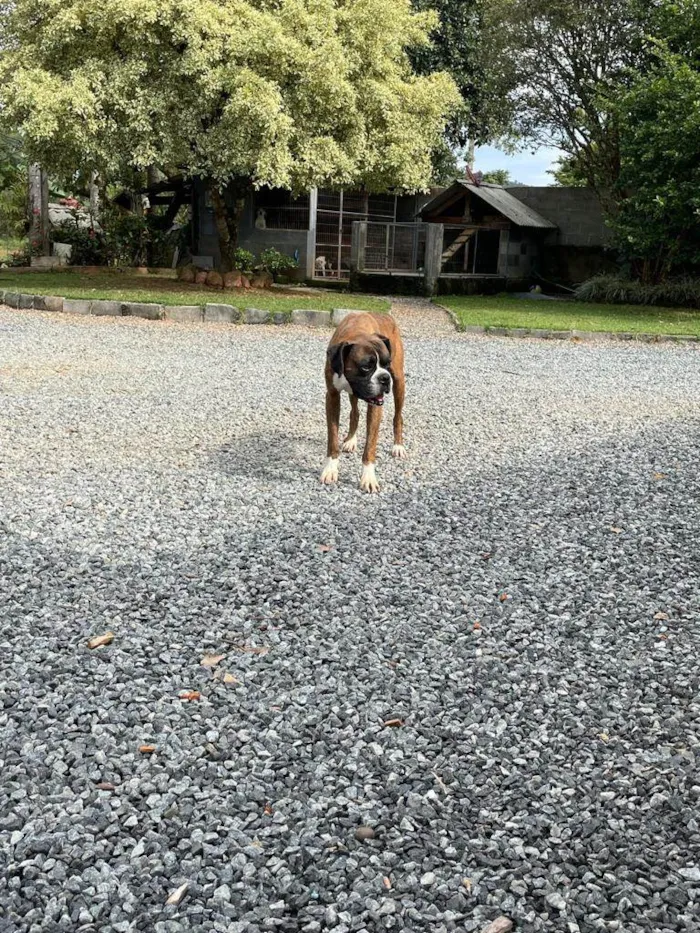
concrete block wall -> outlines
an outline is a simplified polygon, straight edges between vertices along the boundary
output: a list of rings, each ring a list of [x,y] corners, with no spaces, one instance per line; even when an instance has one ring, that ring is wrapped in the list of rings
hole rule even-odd
[[[507,189],[509,193],[547,219],[557,224],[558,230],[548,234],[546,242],[564,246],[574,246],[598,247],[610,245],[612,239],[611,234],[604,222],[602,208],[598,196],[592,189],[580,187],[555,187],[515,186]]]

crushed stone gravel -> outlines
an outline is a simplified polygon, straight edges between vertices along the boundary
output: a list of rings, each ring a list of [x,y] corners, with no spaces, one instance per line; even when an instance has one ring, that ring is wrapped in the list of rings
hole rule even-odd
[[[317,480],[324,460],[323,363],[327,334],[295,328],[159,324],[0,310],[0,933],[350,931],[479,931],[500,916],[513,919],[517,933],[695,933],[700,913],[700,714],[698,650],[700,643],[700,351],[691,347],[548,343],[426,334],[407,338],[407,460],[392,462],[388,403],[378,465],[383,492],[373,498],[358,491],[359,454],[343,457],[338,488],[323,488]],[[109,632],[112,642],[90,650],[88,640]]]

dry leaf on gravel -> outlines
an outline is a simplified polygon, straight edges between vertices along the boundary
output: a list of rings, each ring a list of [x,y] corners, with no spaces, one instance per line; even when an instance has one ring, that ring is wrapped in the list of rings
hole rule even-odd
[[[510,597],[507,593],[501,593],[499,597],[499,601],[503,603],[503,602],[507,601]]]
[[[222,654],[220,655],[205,655],[202,659],[200,663],[202,666],[209,667],[216,667],[226,656]]]
[[[114,784],[110,782],[100,782],[95,786],[100,790],[109,791],[113,791],[116,789]]]
[[[183,898],[189,886],[189,882],[185,882],[170,894],[166,901],[166,905],[178,905]]]
[[[231,673],[226,672],[222,677],[223,683],[231,685],[240,685],[242,682],[235,677]]]
[[[390,727],[394,728],[403,726],[406,722],[402,719],[398,718],[395,718],[384,721],[383,726],[386,727]]]
[[[110,644],[115,637],[113,632],[109,631],[101,635],[92,637],[87,644],[89,649],[93,649]]]
[[[623,530],[624,529],[614,526],[613,525],[610,529],[613,533],[617,534],[621,534]]]
[[[270,651],[269,647],[263,646],[236,645],[235,648],[243,653],[246,653],[258,655],[266,655]]]
[[[196,701],[200,699],[201,695],[199,691],[193,690],[184,691],[179,694],[179,699],[185,701]]]
[[[151,754],[156,751],[156,745],[145,744],[140,746],[139,747],[139,752],[143,754]]]
[[[392,886],[390,878],[385,876],[383,879],[383,884],[386,890],[391,890]]]
[[[327,553],[333,550],[333,546],[329,545],[320,545],[318,549],[322,553]]]
[[[661,621],[669,620],[669,616],[666,612],[660,611],[653,616],[654,620]]]
[[[656,481],[662,480],[668,478],[668,474],[663,473],[659,472],[654,472],[653,475],[653,479]]]

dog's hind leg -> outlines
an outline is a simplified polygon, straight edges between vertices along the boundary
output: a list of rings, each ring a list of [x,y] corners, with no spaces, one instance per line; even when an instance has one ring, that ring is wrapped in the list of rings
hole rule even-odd
[[[351,410],[349,430],[342,446],[342,450],[347,453],[351,453],[357,451],[357,432],[359,424],[359,405],[357,396],[350,395]]]

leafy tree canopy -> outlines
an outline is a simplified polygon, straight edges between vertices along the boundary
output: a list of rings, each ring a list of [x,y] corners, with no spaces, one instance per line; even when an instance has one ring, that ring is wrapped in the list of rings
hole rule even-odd
[[[315,184],[421,188],[431,179],[431,153],[459,99],[452,78],[441,72],[419,77],[412,74],[407,49],[423,46],[436,23],[433,13],[414,13],[408,0],[122,0],[118,4],[94,0],[16,0],[5,20],[5,46],[0,63],[0,109],[5,122],[21,130],[32,157],[69,176],[81,166],[98,169],[108,178],[155,164],[206,177],[221,185],[236,180],[300,190]]]

